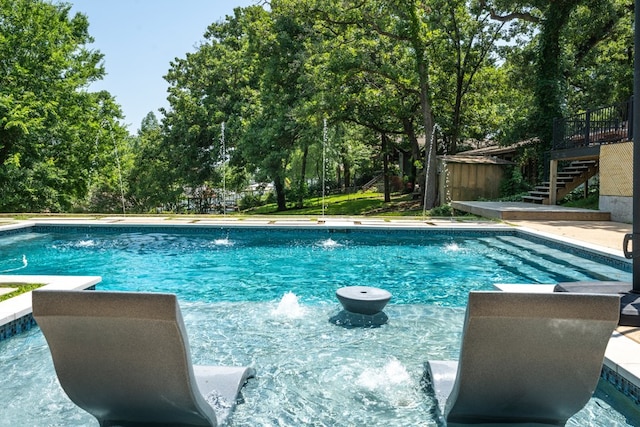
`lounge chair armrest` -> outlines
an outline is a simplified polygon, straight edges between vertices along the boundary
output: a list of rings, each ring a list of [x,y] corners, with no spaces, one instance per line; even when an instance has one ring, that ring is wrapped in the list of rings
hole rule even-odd
[[[194,365],[193,369],[199,391],[205,399],[214,409],[219,424],[223,425],[228,416],[235,405],[241,389],[248,379],[254,377],[255,373],[254,369],[245,367],[210,366]]]
[[[430,390],[437,401],[439,412],[438,416],[444,416],[445,406],[448,398],[452,391],[457,374],[458,366],[458,361],[429,361],[425,363],[425,377],[426,385]]]

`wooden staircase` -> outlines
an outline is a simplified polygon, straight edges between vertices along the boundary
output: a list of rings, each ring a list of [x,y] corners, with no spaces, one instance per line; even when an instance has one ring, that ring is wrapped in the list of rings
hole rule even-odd
[[[599,167],[598,160],[578,160],[570,162],[570,164],[557,173],[556,195],[556,200],[560,201],[565,196],[580,185],[586,182],[598,173]],[[550,182],[545,182],[535,187],[527,196],[522,197],[524,202],[534,203],[547,205],[550,204]]]

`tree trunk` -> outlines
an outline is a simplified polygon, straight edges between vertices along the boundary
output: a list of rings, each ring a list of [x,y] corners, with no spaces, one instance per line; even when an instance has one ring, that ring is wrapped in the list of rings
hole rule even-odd
[[[458,141],[460,137],[461,116],[462,104],[462,90],[463,80],[461,75],[458,76],[456,96],[453,115],[453,122],[451,132],[451,138],[449,150],[448,154],[455,155],[458,151]]]
[[[420,94],[420,103],[425,135],[425,153],[424,175],[422,175],[427,177],[423,181],[427,187],[423,189],[424,198],[423,203],[425,209],[430,209],[435,206],[436,192],[436,182],[435,184],[436,170],[435,165],[436,149],[435,144],[431,144],[434,124],[432,114],[432,110],[429,97],[429,83],[426,51],[426,47],[422,40],[421,33],[421,24],[417,12],[417,4],[414,2],[410,2],[410,22],[411,40],[416,60],[416,70],[418,74]]]
[[[420,91],[420,99],[425,131],[425,158],[424,175],[426,176],[425,183],[426,187],[423,193],[425,197],[423,201],[425,209],[430,209],[435,206],[437,182],[436,181],[436,156],[437,148],[433,136],[434,127],[430,102],[428,98],[428,84],[426,66],[425,61],[419,61]]]
[[[389,175],[388,154],[387,152],[388,148],[388,139],[386,134],[382,133],[381,135],[382,145],[383,167],[384,196],[384,200],[387,204],[391,201],[390,194],[390,179]]]
[[[274,178],[274,185],[276,193],[277,207],[277,211],[282,211],[286,210],[286,204],[285,189],[284,178],[279,175]]]
[[[350,194],[351,180],[351,172],[350,170],[351,166],[349,162],[344,157],[342,161],[343,165],[343,175],[345,191]]]
[[[417,179],[417,174],[416,161],[422,160],[420,157],[420,149],[415,129],[411,120],[404,118],[403,121],[403,127],[404,131],[408,138],[410,142],[412,152],[411,161],[411,172],[410,176],[411,188],[415,190],[415,186]]]
[[[301,174],[300,178],[298,195],[297,208],[303,208],[304,204],[305,191],[306,171],[308,152],[308,145],[305,145],[303,152],[301,164]]]

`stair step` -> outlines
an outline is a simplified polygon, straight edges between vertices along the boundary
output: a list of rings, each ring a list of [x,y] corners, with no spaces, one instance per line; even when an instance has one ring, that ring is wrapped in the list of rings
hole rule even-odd
[[[524,202],[538,203],[541,204],[546,198],[541,197],[527,196],[523,196],[522,198]]]
[[[571,162],[571,165],[587,165],[592,166],[598,163],[597,162],[596,160],[579,160]]]
[[[578,177],[583,174],[579,172],[569,172],[563,171],[558,173],[558,179],[569,179],[571,180],[576,177]]]
[[[586,182],[587,177],[591,176],[598,170],[598,160],[583,160],[581,161],[574,161],[568,166],[557,172],[556,181],[556,190],[564,190],[557,193],[558,197],[566,193],[568,189],[575,188],[578,183]],[[536,185],[533,190],[528,192],[528,195],[522,197],[523,202],[536,203],[542,204],[547,203],[550,199],[550,182],[547,181]]]
[[[589,170],[591,168],[584,166],[586,167],[580,166],[570,166],[563,169],[562,172],[577,172],[581,173]]]

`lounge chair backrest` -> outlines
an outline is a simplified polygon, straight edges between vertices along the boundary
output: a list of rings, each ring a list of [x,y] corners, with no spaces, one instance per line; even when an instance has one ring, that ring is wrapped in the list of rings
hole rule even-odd
[[[73,402],[98,418],[102,425],[135,425],[139,423],[161,423],[171,425],[216,426],[216,415],[198,391],[191,362],[187,336],[176,297],[170,294],[85,291],[41,291],[33,291],[33,314],[50,347],[56,372],[62,387]]]
[[[447,421],[451,423],[480,422],[535,422],[554,425],[562,425],[586,404],[597,386],[607,343],[618,321],[619,311],[619,296],[559,293],[545,294],[494,292],[470,292],[456,381],[446,406]]]

